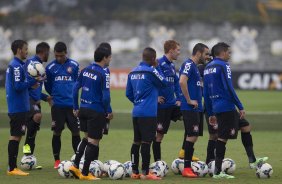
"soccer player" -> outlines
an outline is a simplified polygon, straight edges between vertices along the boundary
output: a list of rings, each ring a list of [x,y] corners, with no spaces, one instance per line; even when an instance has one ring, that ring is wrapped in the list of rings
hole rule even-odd
[[[209,50],[207,46],[201,43],[199,43],[194,46],[191,59],[186,60],[182,65],[180,69],[180,79],[179,81],[182,93],[181,96],[181,109],[183,116],[185,130],[186,136],[185,148],[184,163],[184,169],[181,176],[194,178],[198,176],[193,172],[191,167],[191,163],[194,150],[194,145],[197,140],[198,136],[202,136],[203,132],[203,126],[200,120],[200,114],[203,110],[202,105],[202,95],[200,74],[196,65],[206,59],[206,57],[209,53]]]
[[[179,93],[180,95],[179,79],[177,75],[175,70],[175,66],[173,62],[177,60],[177,59],[180,54],[180,44],[174,40],[167,40],[164,44],[164,51],[165,55],[157,60],[158,61],[158,65],[156,68],[159,72],[163,74],[166,79],[168,83],[166,87],[159,90],[158,102],[157,123],[157,133],[152,145],[154,157],[155,161],[161,160],[161,143],[165,134],[166,134],[168,130],[170,125],[171,120],[177,121],[176,120],[180,119],[181,115],[180,108],[180,104]]]
[[[162,179],[153,174],[149,173],[150,155],[150,151],[151,143],[155,137],[157,125],[157,114],[158,96],[158,92],[160,88],[165,87],[166,83],[165,78],[152,66],[156,66],[156,51],[152,48],[148,47],[143,50],[142,60],[138,66],[129,73],[128,78],[126,90],[126,96],[134,105],[132,113],[133,119],[134,138],[133,143],[131,149],[132,173],[131,178],[135,179],[156,180]],[[139,174],[139,152],[141,146],[142,168],[142,174]]]
[[[79,68],[79,64],[75,61],[67,57],[67,48],[64,42],[57,42],[54,47],[55,60],[48,64],[46,68],[46,73],[47,79],[44,84],[47,92],[52,96],[53,102],[53,106],[51,107],[52,123],[52,128],[53,134],[52,143],[53,155],[55,160],[54,167],[57,169],[60,162],[61,138],[61,134],[64,128],[64,124],[66,123],[72,134],[72,146],[75,153],[77,148],[77,147],[81,140],[79,132],[79,123],[78,118],[74,116],[73,111],[73,87],[78,77]]]
[[[96,177],[89,173],[89,168],[91,161],[98,160],[99,150],[99,143],[102,138],[103,134],[103,130],[108,120],[112,120],[113,116],[110,106],[110,76],[107,69],[111,60],[111,53],[109,49],[102,47],[98,47],[95,51],[94,58],[95,62],[89,65],[89,66],[82,70],[76,83],[73,90],[73,94],[74,102],[73,106],[74,110],[74,114],[79,117],[81,125],[81,129],[85,134],[85,136],[79,145],[77,150],[75,159],[74,164],[70,169],[74,176],[82,180],[94,180],[101,179]],[[84,152],[85,149],[85,159],[83,167],[82,172],[79,171],[79,163],[82,156]],[[80,110],[78,104],[78,94],[80,87],[82,90],[80,100]]]
[[[21,139],[23,135],[25,135],[27,120],[28,122],[28,113],[30,109],[29,99],[28,88],[37,88],[39,85],[35,79],[27,79],[28,77],[24,69],[24,61],[27,57],[28,53],[28,46],[26,41],[22,40],[16,40],[12,42],[11,49],[14,55],[14,57],[10,62],[6,72],[6,79],[5,84],[6,94],[8,109],[8,115],[10,119],[10,136],[8,146],[8,163],[9,167],[6,175],[11,175],[26,176],[30,174],[25,172],[24,172],[17,168],[17,160],[19,145]]]
[[[253,142],[251,134],[251,127],[249,122],[243,117],[239,118],[237,117],[234,119],[238,120],[237,125],[241,131],[241,140],[247,154],[250,168],[254,169],[259,163],[264,162],[269,158],[267,157],[256,158],[253,149]],[[224,57],[222,53],[225,52],[229,52],[230,47],[224,43],[219,43],[212,48],[212,54],[215,59],[213,62],[214,65],[208,65],[206,70],[207,80],[211,82],[209,83],[216,84],[220,81],[213,76],[210,77],[209,75],[216,75],[216,73],[212,74],[208,73],[215,64],[220,61],[225,63],[221,63],[226,65],[226,67],[230,73],[226,78],[228,83],[222,83],[226,85],[224,89],[233,89],[231,81],[231,75],[230,67],[228,63],[229,56]],[[215,159],[215,155],[214,155],[217,142],[221,141],[222,137],[219,137],[219,128],[217,131],[217,124],[209,125],[209,132],[210,136],[207,149],[207,155],[206,164]],[[208,114],[214,114],[219,117],[214,111],[214,102],[219,104],[224,103],[224,100],[216,98],[217,99],[207,101],[212,103],[207,106],[207,111],[211,113]],[[234,104],[239,108],[243,108],[240,101],[237,97],[235,92],[230,92],[224,96],[229,96],[229,98],[234,100],[233,108]],[[220,109],[215,107],[215,110],[224,112],[224,108]],[[213,121],[217,120],[215,116],[210,116]],[[208,95],[209,93],[210,88],[205,88]],[[218,127],[221,122],[219,118],[218,123]],[[224,65],[221,68],[221,64],[219,68],[224,69]],[[221,94],[219,90],[218,90],[217,94]],[[239,115],[236,110],[235,114]],[[224,71],[219,72],[225,72]]]
[[[40,128],[40,124],[42,117],[41,111],[40,100],[48,101],[49,104],[51,104],[52,100],[51,96],[45,95],[47,94],[42,93],[42,88],[43,82],[40,82],[40,86],[39,87],[35,89],[29,88],[30,105],[30,109],[29,120],[27,123],[27,133],[25,143],[23,149],[23,153],[26,155],[33,155],[35,147],[35,140],[37,132]],[[27,66],[32,62],[37,62],[41,63],[49,61],[48,60],[48,59],[50,47],[47,42],[40,42],[36,47],[36,55],[28,59],[25,63],[25,68],[27,72]],[[43,167],[37,165],[36,167],[37,169],[41,169]]]

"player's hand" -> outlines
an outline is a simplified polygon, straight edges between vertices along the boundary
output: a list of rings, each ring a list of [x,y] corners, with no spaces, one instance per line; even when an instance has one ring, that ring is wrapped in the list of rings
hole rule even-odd
[[[241,110],[239,111],[240,115],[240,119],[243,119],[245,116],[245,111],[243,110]]]
[[[209,124],[213,126],[216,126],[217,125],[217,121],[216,116],[210,116],[209,119]]]
[[[78,117],[79,111],[80,110],[73,110],[73,113],[75,117]]]
[[[50,107],[54,106],[53,105],[53,101],[52,96],[48,96],[47,99],[46,99]]]
[[[33,89],[35,89],[39,87],[40,85],[41,84],[37,82],[32,86],[30,87]]]
[[[39,76],[35,78],[37,81],[41,82],[46,80],[47,76],[45,75],[43,76]]]
[[[165,98],[162,96],[158,96],[158,102],[159,104],[163,104],[165,102]]]
[[[192,105],[193,107],[194,105],[194,109],[197,109],[198,107],[198,102],[195,100],[191,100],[187,102],[189,103],[188,104]]]
[[[106,117],[106,118],[110,120],[113,119],[113,113],[108,113]]]
[[[175,105],[178,106],[182,105],[181,104],[181,101],[176,101]]]

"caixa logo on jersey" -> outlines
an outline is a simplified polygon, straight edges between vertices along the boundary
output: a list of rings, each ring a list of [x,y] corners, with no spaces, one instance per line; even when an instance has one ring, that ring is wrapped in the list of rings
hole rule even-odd
[[[55,79],[55,81],[72,81],[72,77],[70,76],[56,76]]]
[[[233,72],[232,76],[233,78],[234,83],[234,87],[237,88],[247,90],[282,90],[282,72]]]

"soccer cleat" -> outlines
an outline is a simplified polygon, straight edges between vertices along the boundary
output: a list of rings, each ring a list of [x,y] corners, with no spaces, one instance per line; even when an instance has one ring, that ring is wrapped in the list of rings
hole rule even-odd
[[[148,173],[148,175],[141,174],[140,177],[141,180],[159,180],[163,179],[151,173]]]
[[[23,153],[26,154],[30,154],[31,153],[31,149],[29,145],[27,144],[26,143],[23,147]]]
[[[256,161],[252,163],[249,164],[249,165],[251,169],[255,169],[259,164],[263,163],[268,160],[268,157],[262,157],[260,158],[256,158]]]
[[[34,168],[37,170],[39,170],[43,169],[43,167],[38,165]]]
[[[59,160],[55,160],[54,167],[54,169],[58,169],[58,167],[61,161]]]
[[[179,157],[178,155],[179,159],[184,159],[185,152],[184,149],[181,149],[179,152]],[[198,161],[201,160],[197,157],[193,156],[192,159],[192,161]]]
[[[213,178],[216,179],[220,179],[224,178],[229,179],[234,179],[235,177],[231,175],[226,174],[223,172],[219,173],[221,174],[215,175],[214,173]]]
[[[140,179],[140,176],[142,175],[138,174],[132,173],[131,178],[134,179]]]
[[[71,166],[69,169],[69,170],[73,175],[75,178],[79,179],[81,175],[81,173],[79,169],[74,166]]]
[[[30,174],[25,172],[24,172],[17,168],[13,168],[15,169],[11,171],[7,171],[7,175],[12,176],[27,176]]]
[[[84,176],[82,173],[79,177],[80,180],[100,180],[100,178],[98,178],[89,173],[88,176]]]
[[[192,168],[184,168],[182,172],[182,176],[185,177],[194,178],[199,177],[193,172]]]

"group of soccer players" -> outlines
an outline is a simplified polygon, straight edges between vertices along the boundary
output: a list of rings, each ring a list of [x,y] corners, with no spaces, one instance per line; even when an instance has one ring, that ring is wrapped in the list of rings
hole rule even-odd
[[[180,157],[184,158],[184,169],[182,173],[183,177],[198,177],[191,168],[191,161],[199,158],[193,157],[194,145],[198,137],[203,134],[203,127],[204,111],[208,124],[210,137],[208,142],[206,163],[215,160],[215,169],[214,178],[234,178],[220,171],[225,152],[225,145],[228,139],[236,139],[238,129],[240,128],[242,141],[249,159],[250,166],[254,168],[258,163],[266,161],[268,157],[256,158],[253,151],[253,145],[249,123],[244,118],[244,109],[232,86],[230,66],[228,62],[230,58],[230,48],[227,44],[222,42],[217,44],[210,50],[206,45],[199,43],[193,48],[192,57],[184,62],[180,68],[178,77],[174,63],[180,54],[180,44],[174,40],[167,40],[164,44],[164,56],[156,60],[156,51],[152,48],[148,47],[143,50],[141,63],[129,73],[126,89],[126,96],[134,105],[132,113],[133,120],[134,138],[131,150],[132,172],[131,179],[160,180],[161,178],[149,172],[151,142],[155,161],[161,160],[161,142],[168,131],[171,121],[183,119],[185,130]],[[62,42],[57,42],[54,47],[54,53],[55,59],[46,66],[46,76],[31,77],[27,71],[27,66],[32,62],[47,62],[50,50],[50,46],[46,42],[39,43],[36,47],[36,55],[27,60],[28,44],[23,40],[14,40],[11,47],[14,57],[10,63],[6,73],[6,89],[8,109],[8,115],[10,119],[10,137],[8,145],[9,166],[7,174],[25,176],[29,175],[16,167],[20,138],[27,133],[23,151],[25,155],[33,155],[35,147],[35,139],[37,132],[40,128],[40,122],[42,117],[40,104],[40,100],[47,101],[51,107],[53,139],[52,137],[52,145],[54,160],[54,168],[58,168],[60,162],[61,134],[66,123],[72,135],[72,146],[76,155],[73,166],[70,167],[70,171],[77,178],[83,180],[97,180],[98,178],[89,173],[89,166],[92,160],[98,160],[99,152],[99,142],[102,138],[103,134],[107,134],[109,121],[113,118],[110,93],[110,71],[108,67],[112,59],[111,45],[105,42],[100,44],[94,52],[94,62],[79,72],[79,63],[67,57],[67,45]],[[85,154],[85,160],[82,171],[79,170],[79,161]],[[139,153],[141,153],[142,161],[142,171],[139,173]],[[43,83],[49,95],[42,93],[42,87]],[[78,96],[81,88],[80,106],[78,102]],[[84,132],[84,137],[80,139],[80,131]],[[205,100],[205,105],[201,104],[203,95]],[[214,59],[209,62],[211,53]],[[37,166],[38,170],[43,167]]]

